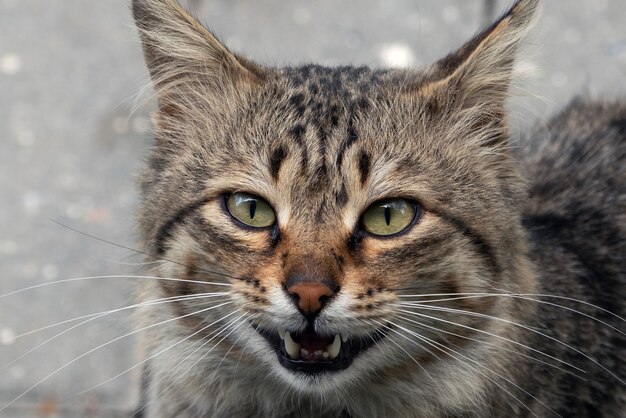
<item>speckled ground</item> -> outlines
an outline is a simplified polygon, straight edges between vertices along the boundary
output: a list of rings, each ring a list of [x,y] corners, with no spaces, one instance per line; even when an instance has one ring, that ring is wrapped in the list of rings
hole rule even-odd
[[[104,277],[52,284],[56,280],[84,277],[141,274],[140,258],[129,251],[76,233],[51,221],[55,220],[115,243],[134,246],[133,212],[136,202],[133,178],[149,145],[148,82],[126,0],[0,0],[0,295],[30,286],[42,286],[0,299],[0,417],[121,417],[132,407],[138,393],[135,336],[119,338],[132,331],[129,310],[88,322],[88,318],[26,335],[30,331],[65,320],[131,304],[134,278]],[[277,65],[316,62],[327,64],[420,65],[433,61],[474,33],[486,20],[489,0],[351,0],[342,2],[257,0],[190,0],[194,9],[234,50],[243,52],[263,63]],[[615,97],[626,94],[626,11],[623,0],[546,1],[542,20],[527,44],[519,67],[525,74],[525,81],[514,88],[519,97],[512,102],[516,129],[523,129],[554,112],[579,92],[594,97]],[[494,1],[496,10],[501,10],[508,1]],[[65,329],[64,334],[45,342]]]

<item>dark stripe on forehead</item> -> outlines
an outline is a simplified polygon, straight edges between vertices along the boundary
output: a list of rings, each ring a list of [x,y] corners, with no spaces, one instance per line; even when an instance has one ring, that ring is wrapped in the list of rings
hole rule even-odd
[[[274,181],[277,181],[281,166],[284,160],[288,156],[288,152],[282,145],[275,149],[270,157],[270,164],[269,162],[270,173]]]
[[[354,125],[354,117],[350,117],[348,124],[347,139],[347,145],[348,147],[358,140],[359,136],[357,131]]]
[[[358,167],[360,174],[360,182],[362,186],[368,179],[370,173],[371,161],[370,155],[366,151],[362,150],[359,155]]]
[[[354,121],[355,117],[353,113],[351,113],[348,119],[347,134],[347,138],[342,144],[339,150],[336,161],[337,168],[340,169],[342,165],[345,152],[353,145],[354,145],[359,138],[359,136],[355,126],[354,125]]]
[[[289,99],[290,104],[292,105],[295,110],[297,115],[301,118],[303,116],[306,110],[304,99],[305,99],[304,94],[300,93],[293,96]]]
[[[198,209],[210,201],[209,197],[204,197],[184,207],[177,212],[160,227],[155,237],[155,248],[158,255],[163,255],[167,250],[167,241],[171,238],[172,230],[176,225],[184,222],[186,218],[192,214]]]
[[[297,124],[290,129],[289,134],[295,141],[301,149],[301,163],[303,171],[308,165],[309,160],[307,147],[303,137],[306,131],[306,126],[301,124]]]
[[[292,137],[297,143],[301,144],[303,140],[303,136],[306,131],[306,127],[301,124],[299,124],[292,127],[289,132]]]

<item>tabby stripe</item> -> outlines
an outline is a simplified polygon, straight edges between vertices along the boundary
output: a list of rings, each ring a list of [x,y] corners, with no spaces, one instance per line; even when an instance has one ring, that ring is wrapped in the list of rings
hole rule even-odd
[[[217,252],[244,255],[266,255],[273,243],[277,237],[275,231],[279,228],[271,228],[271,232],[266,228],[260,229],[239,225],[239,228],[250,230],[268,235],[268,248],[260,249],[253,248],[243,243],[231,235],[225,232],[221,226],[209,223],[202,214],[198,213],[192,215],[187,222],[189,226],[188,232],[197,242],[202,244],[206,251],[210,253],[217,254]],[[220,199],[222,202],[222,208],[224,212],[228,211],[225,203],[225,199]]]
[[[172,230],[174,226],[183,222],[186,218],[211,200],[211,198],[204,197],[182,208],[173,216],[160,227],[156,235],[155,244],[156,251],[158,255],[163,255],[167,250],[166,242],[171,238]]]
[[[303,137],[304,137],[306,130],[306,126],[302,125],[303,124],[298,124],[291,128],[289,132],[290,136],[294,139],[301,149],[302,151],[302,162],[301,160],[302,167],[303,172],[308,165],[308,151]]]
[[[351,114],[348,120],[347,135],[347,139],[342,144],[339,150],[336,160],[336,165],[339,170],[341,168],[345,152],[353,145],[356,143],[359,138],[359,136],[355,126],[354,125],[354,121],[355,117],[354,114]]]
[[[451,224],[463,233],[470,241],[482,256],[488,263],[494,273],[499,274],[503,271],[498,262],[492,247],[483,236],[464,223],[462,220],[455,217],[448,213],[432,211],[437,215]]]
[[[371,158],[369,154],[365,151],[361,150],[358,163],[358,167],[360,174],[360,179],[361,185],[364,185],[368,178],[370,173],[371,165]]]
[[[274,181],[277,181],[280,169],[284,160],[288,155],[288,151],[282,146],[281,146],[274,151],[271,156],[269,165],[270,167],[270,173]]]

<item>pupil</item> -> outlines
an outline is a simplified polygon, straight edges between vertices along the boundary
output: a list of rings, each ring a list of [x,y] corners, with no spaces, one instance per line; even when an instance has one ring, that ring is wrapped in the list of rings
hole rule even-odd
[[[385,209],[384,214],[386,223],[389,227],[390,223],[391,215],[391,210],[389,206],[386,206]]]
[[[251,220],[252,219],[254,219],[257,205],[256,201],[252,200],[250,203],[249,210]]]

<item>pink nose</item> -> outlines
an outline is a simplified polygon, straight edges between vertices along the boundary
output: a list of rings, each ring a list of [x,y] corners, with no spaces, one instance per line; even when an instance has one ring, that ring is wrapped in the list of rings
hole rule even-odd
[[[287,289],[288,293],[297,297],[298,299],[297,303],[300,310],[306,315],[312,315],[318,313],[322,308],[326,300],[334,294],[334,291],[323,283],[315,282],[300,282],[295,284],[294,284]]]

